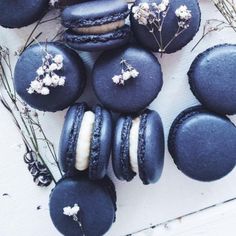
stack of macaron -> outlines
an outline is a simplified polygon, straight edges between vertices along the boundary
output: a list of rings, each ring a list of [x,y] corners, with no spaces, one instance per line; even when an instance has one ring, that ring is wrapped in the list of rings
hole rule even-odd
[[[61,18],[62,20],[62,25],[67,29],[63,36],[65,43],[76,50],[89,51],[96,51],[105,50],[113,48],[118,47],[127,43],[129,39],[130,33],[130,27],[125,24],[125,20],[129,14],[128,4],[123,0],[102,0],[98,1],[92,0],[94,1],[87,1],[69,6],[68,6],[63,10]]]
[[[50,199],[50,212],[52,220],[58,230],[64,235],[102,235],[108,230],[115,219],[116,203],[116,195],[114,185],[107,176],[107,169],[111,155],[113,169],[116,177],[120,180],[131,181],[137,174],[144,185],[157,183],[163,171],[165,142],[162,121],[157,111],[146,109],[160,93],[163,83],[163,75],[160,63],[152,52],[171,53],[181,49],[192,40],[199,28],[201,17],[198,0],[136,0],[130,11],[125,0],[102,0],[98,1],[60,0],[56,4],[62,8],[61,22],[66,29],[61,42],[35,44],[27,48],[20,57],[15,68],[14,83],[16,91],[23,100],[32,107],[42,111],[56,112],[70,107],[66,114],[59,145],[59,161],[64,175],[52,192]],[[212,181],[223,177],[233,169],[236,163],[236,127],[224,114],[236,114],[236,83],[234,79],[236,54],[236,45],[222,45],[209,49],[198,56],[193,63],[188,73],[191,90],[203,105],[190,108],[184,111],[175,119],[169,132],[168,145],[169,151],[178,169],[191,178],[202,181]],[[86,70],[83,61],[76,51],[103,51],[94,64],[91,75],[93,91],[101,104],[90,107],[85,103],[76,103],[86,85]],[[31,20],[23,18],[18,24],[10,20],[4,9],[8,9],[12,1],[3,2],[3,12],[0,8],[0,25],[7,27],[20,27],[32,23],[44,13],[49,1],[35,1],[38,11],[34,18],[26,14]],[[126,24],[126,18],[130,16],[131,27]],[[119,114],[118,119],[114,119],[113,114]]]

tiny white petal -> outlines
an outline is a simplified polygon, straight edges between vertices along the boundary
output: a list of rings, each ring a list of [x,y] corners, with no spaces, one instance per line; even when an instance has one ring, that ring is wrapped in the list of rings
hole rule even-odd
[[[57,64],[61,64],[63,61],[63,56],[59,54],[57,55],[53,58],[53,61]]]
[[[124,81],[130,79],[131,77],[130,71],[125,71],[122,75]]]
[[[56,63],[52,63],[49,67],[50,72],[51,71],[53,71],[57,70],[57,64]]]
[[[46,87],[42,87],[41,92],[42,95],[48,95],[50,92],[50,90]]]
[[[39,76],[44,74],[44,70],[43,67],[39,67],[36,72]]]

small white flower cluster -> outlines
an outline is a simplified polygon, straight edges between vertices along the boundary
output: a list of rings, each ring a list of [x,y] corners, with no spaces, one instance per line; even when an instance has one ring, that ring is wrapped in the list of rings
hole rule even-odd
[[[50,2],[49,2],[51,6],[55,6],[59,1],[60,0],[50,0]]]
[[[149,4],[147,3],[141,3],[137,6],[135,6],[132,8],[132,12],[135,20],[137,20],[139,24],[143,25],[147,25],[148,23],[150,12]]]
[[[63,214],[67,216],[76,216],[80,210],[80,206],[79,208],[78,204],[74,204],[74,206],[72,207],[68,206],[63,208]]]
[[[136,69],[129,64],[128,64],[126,60],[121,60],[121,63],[120,63],[122,66],[123,67],[120,75],[114,75],[112,79],[115,84],[123,85],[126,83],[124,82],[130,79],[130,78],[134,78],[138,77],[139,73]]]
[[[135,20],[137,20],[139,24],[144,25],[151,24],[155,22],[156,21],[160,22],[161,21],[160,17],[160,13],[162,13],[163,18],[164,17],[169,6],[169,0],[161,0],[163,1],[159,4],[153,3],[150,5],[148,3],[144,2],[145,3],[141,3],[137,6],[135,6],[132,8],[132,12]],[[157,16],[156,14],[157,12]]]
[[[166,11],[169,5],[169,0],[162,0],[162,2],[160,4],[152,3],[152,5],[154,9],[157,13],[161,13]]]
[[[66,77],[57,75],[55,72],[61,70],[63,67],[63,56],[59,54],[54,57],[50,54],[47,53],[45,57],[42,59],[43,63],[42,66],[39,67],[36,72],[37,73],[37,77],[31,82],[30,86],[27,90],[29,94],[38,93],[36,94],[46,95],[50,94],[50,90],[49,87],[51,87],[64,86],[65,82],[65,78]]]
[[[174,38],[178,37],[181,34],[189,27],[189,21],[192,17],[191,11],[188,9],[186,5],[182,5],[174,11],[177,18],[179,28],[178,29],[173,37],[169,42],[164,45],[163,46],[162,33],[163,27],[165,19],[170,8],[170,0],[162,0],[159,4],[155,3],[150,4],[146,2],[141,3],[137,6],[134,6],[132,9],[133,16],[136,21],[140,24],[145,26],[151,34],[153,34],[159,48],[159,52],[163,53],[169,45],[170,45]],[[158,31],[161,33],[158,35],[156,35],[156,31]]]
[[[180,18],[180,21],[178,23],[179,27],[184,28],[185,28],[185,29],[189,27],[189,24],[187,22],[191,19],[192,15],[190,10],[188,9],[186,5],[181,5],[180,7],[176,9],[175,13],[179,20]]]

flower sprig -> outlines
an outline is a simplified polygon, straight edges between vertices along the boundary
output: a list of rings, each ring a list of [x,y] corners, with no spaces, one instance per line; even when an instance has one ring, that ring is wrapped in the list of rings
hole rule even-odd
[[[178,22],[178,28],[172,39],[171,39],[165,44],[163,43],[162,32],[164,23],[169,11],[170,7],[170,1],[168,0],[162,0],[159,4],[155,3],[151,3],[151,4],[145,2],[133,7],[132,9],[132,13],[135,20],[141,25],[145,26],[148,30],[153,36],[157,44],[160,53],[164,53],[166,50],[174,40],[176,38],[181,34],[188,28],[189,28],[189,22],[192,17],[191,11],[188,9],[186,5],[182,5],[178,8],[175,11],[176,18]]]
[[[53,161],[52,163],[56,165],[61,175],[62,175],[53,143],[48,139],[46,135],[44,130],[41,125],[38,114],[36,111],[30,109],[17,95],[13,85],[13,78],[12,67],[10,57],[10,52],[8,48],[0,46],[0,101],[6,109],[10,114],[14,122],[14,123],[22,138],[26,151],[24,158],[25,163],[26,163],[35,183],[40,186],[48,186],[52,181],[57,182],[50,169],[48,165],[45,157],[42,153],[41,149],[42,145],[48,150]]]
[[[113,76],[112,79],[115,84],[124,85],[125,85],[125,81],[129,80],[129,79],[138,77],[139,73],[134,67],[129,64],[126,60],[122,59],[120,63],[122,68],[121,70],[121,74]]]
[[[63,56],[59,54],[53,57],[53,55],[46,52],[46,54],[42,59],[43,65],[38,68],[36,72],[37,74],[36,78],[31,82],[30,86],[27,90],[29,94],[34,94],[34,93],[43,95],[47,95],[51,93],[49,87],[51,87],[64,86],[65,82],[65,77],[63,76],[59,76],[56,72],[61,70],[63,67]]]
[[[192,49],[192,51],[196,48],[207,35],[213,32],[219,32],[225,29],[231,29],[235,31],[236,33],[236,1],[234,0],[212,0],[213,3],[223,17],[225,19],[211,19],[207,20],[203,28],[202,36],[201,37]]]
[[[78,204],[74,204],[74,206],[73,207],[67,206],[63,208],[63,214],[67,216],[72,217],[75,222],[78,223],[78,224],[83,236],[85,236],[82,223],[80,219],[79,214],[80,208]]]

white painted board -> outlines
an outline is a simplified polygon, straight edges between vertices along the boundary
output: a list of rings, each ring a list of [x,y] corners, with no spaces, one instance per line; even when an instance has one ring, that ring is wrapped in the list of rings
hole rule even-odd
[[[117,221],[106,235],[115,236],[125,235],[198,210],[214,204],[219,203],[236,196],[235,180],[236,176],[236,170],[232,171],[229,175],[221,180],[211,183],[198,182],[190,179],[178,171],[168,152],[166,150],[164,171],[160,181],[156,185],[143,186],[138,178],[130,183],[120,182],[115,178],[111,168],[109,168],[109,174],[115,183],[118,197]],[[22,158],[24,151],[20,138],[7,112],[0,105],[0,146],[1,150],[0,159],[0,236],[17,236],[21,235],[28,236],[60,236],[50,221],[48,209],[48,196],[51,190],[38,188],[33,184]],[[199,32],[192,42],[182,50],[174,54],[163,56],[160,60],[164,74],[164,86],[158,98],[151,104],[150,108],[157,110],[160,114],[164,123],[165,137],[167,137],[169,128],[175,117],[184,109],[198,103],[190,91],[186,74],[192,61],[199,53],[212,46],[221,43],[236,43],[236,34],[230,30],[212,33],[191,53],[191,50],[203,33],[201,28]],[[12,30],[0,28],[0,44],[8,46],[13,51],[20,47],[34,26],[30,26],[19,30]],[[43,125],[49,137],[58,145],[59,138],[65,112],[41,114]],[[207,19],[222,17],[208,0],[200,0],[200,5],[202,12],[202,26]],[[43,29],[44,37],[51,38],[59,26],[54,23],[48,23]],[[80,101],[85,100],[92,104],[97,101],[89,86]],[[81,53],[86,62],[92,59],[86,53]],[[91,61],[87,68],[91,70]],[[10,196],[1,196],[7,192]],[[41,206],[41,210],[37,210],[37,206]],[[236,123],[236,118],[231,118]]]

